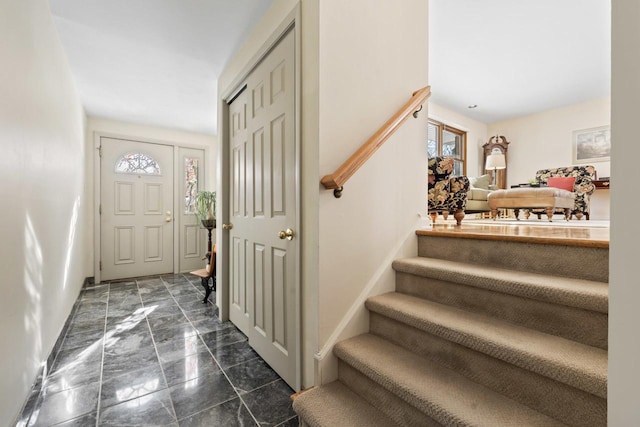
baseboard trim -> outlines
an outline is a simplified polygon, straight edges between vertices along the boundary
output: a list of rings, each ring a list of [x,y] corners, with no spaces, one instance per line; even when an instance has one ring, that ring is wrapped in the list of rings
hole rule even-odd
[[[306,392],[315,388],[315,386],[311,386],[311,387],[306,388],[299,391],[290,396],[291,401],[295,401],[300,395]]]
[[[380,263],[380,267],[374,273],[324,344],[314,355],[315,367],[315,374],[314,383],[318,385],[335,380],[337,376],[337,360],[332,352],[334,345],[339,341],[368,331],[368,317],[365,322],[366,326],[362,328],[355,324],[357,319],[361,318],[360,314],[365,311],[364,304],[368,297],[389,291],[393,289],[384,289],[384,284],[381,283],[385,274],[393,275],[392,261],[400,257],[413,255],[406,253],[406,248],[416,244],[416,229],[420,229],[423,223],[422,218],[411,226],[402,238],[398,240],[389,252],[387,258]],[[395,279],[393,279],[393,286],[395,289]]]
[[[82,287],[66,320],[54,345],[45,361],[41,365],[34,382],[16,421],[16,423],[20,420],[24,421],[24,425],[28,425],[28,421],[42,390],[43,381],[55,362],[58,353],[69,329],[71,321],[75,315],[79,307],[80,297],[84,289],[94,286],[94,277],[86,277],[83,282]],[[39,390],[35,394],[34,390]]]
[[[82,288],[84,289],[85,288],[91,287],[95,285],[95,279],[92,275],[91,277],[86,277],[84,280]]]

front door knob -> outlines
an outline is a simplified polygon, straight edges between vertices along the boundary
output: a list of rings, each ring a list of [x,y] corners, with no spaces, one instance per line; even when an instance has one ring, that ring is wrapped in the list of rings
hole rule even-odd
[[[281,239],[283,239],[292,240],[294,236],[294,232],[292,229],[288,228],[287,230],[281,231],[278,233],[278,237]]]
[[[231,230],[233,228],[233,224],[231,223],[224,223],[223,226],[222,226],[224,230]]]

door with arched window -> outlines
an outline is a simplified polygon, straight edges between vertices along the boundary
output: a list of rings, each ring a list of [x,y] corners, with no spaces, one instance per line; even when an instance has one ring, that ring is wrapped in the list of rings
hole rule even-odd
[[[101,201],[100,214],[101,280],[109,280],[173,272],[174,253],[173,248],[174,231],[173,192],[173,146],[147,143],[113,138],[102,138],[101,151]]]

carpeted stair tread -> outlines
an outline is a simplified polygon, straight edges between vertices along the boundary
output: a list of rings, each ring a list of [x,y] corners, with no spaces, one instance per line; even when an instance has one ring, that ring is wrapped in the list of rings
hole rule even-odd
[[[469,312],[430,301],[403,294],[393,292],[369,298],[365,306],[370,310],[424,331],[528,370],[564,383],[606,399],[607,389],[607,351],[519,326],[497,319]]]
[[[365,401],[338,380],[305,392],[296,398],[293,403],[293,408],[306,425],[313,427],[332,427],[336,426],[353,427],[367,426],[372,427],[393,427],[398,425],[382,412]]]
[[[444,425],[469,426],[542,426],[547,427],[565,425],[547,416],[467,379],[462,375],[414,354],[383,339],[370,334],[364,334],[340,342],[333,348],[336,356],[403,400],[415,407],[434,420]],[[384,412],[384,401],[377,406]]]
[[[498,268],[549,275],[566,277],[604,282],[608,282],[609,272],[609,249],[604,247],[580,246],[568,246],[559,239],[554,242],[549,241],[543,244],[528,242],[520,242],[501,240],[489,240],[470,238],[457,238],[452,234],[444,236],[437,232],[433,232],[428,235],[418,235],[418,256],[457,262],[465,262],[481,266],[492,266]],[[518,233],[518,227],[512,227],[511,232]]]
[[[482,288],[537,300],[605,313],[608,313],[608,284],[600,282],[509,270],[493,267],[425,257],[412,257],[393,261],[392,265],[395,270],[400,272]]]

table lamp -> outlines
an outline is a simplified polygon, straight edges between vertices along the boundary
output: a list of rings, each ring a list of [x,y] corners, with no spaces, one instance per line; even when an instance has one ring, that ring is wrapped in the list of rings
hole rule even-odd
[[[493,171],[493,186],[497,185],[497,175],[496,171],[499,169],[505,169],[506,167],[505,155],[496,153],[497,154],[492,154],[487,157],[486,161],[485,170]]]

